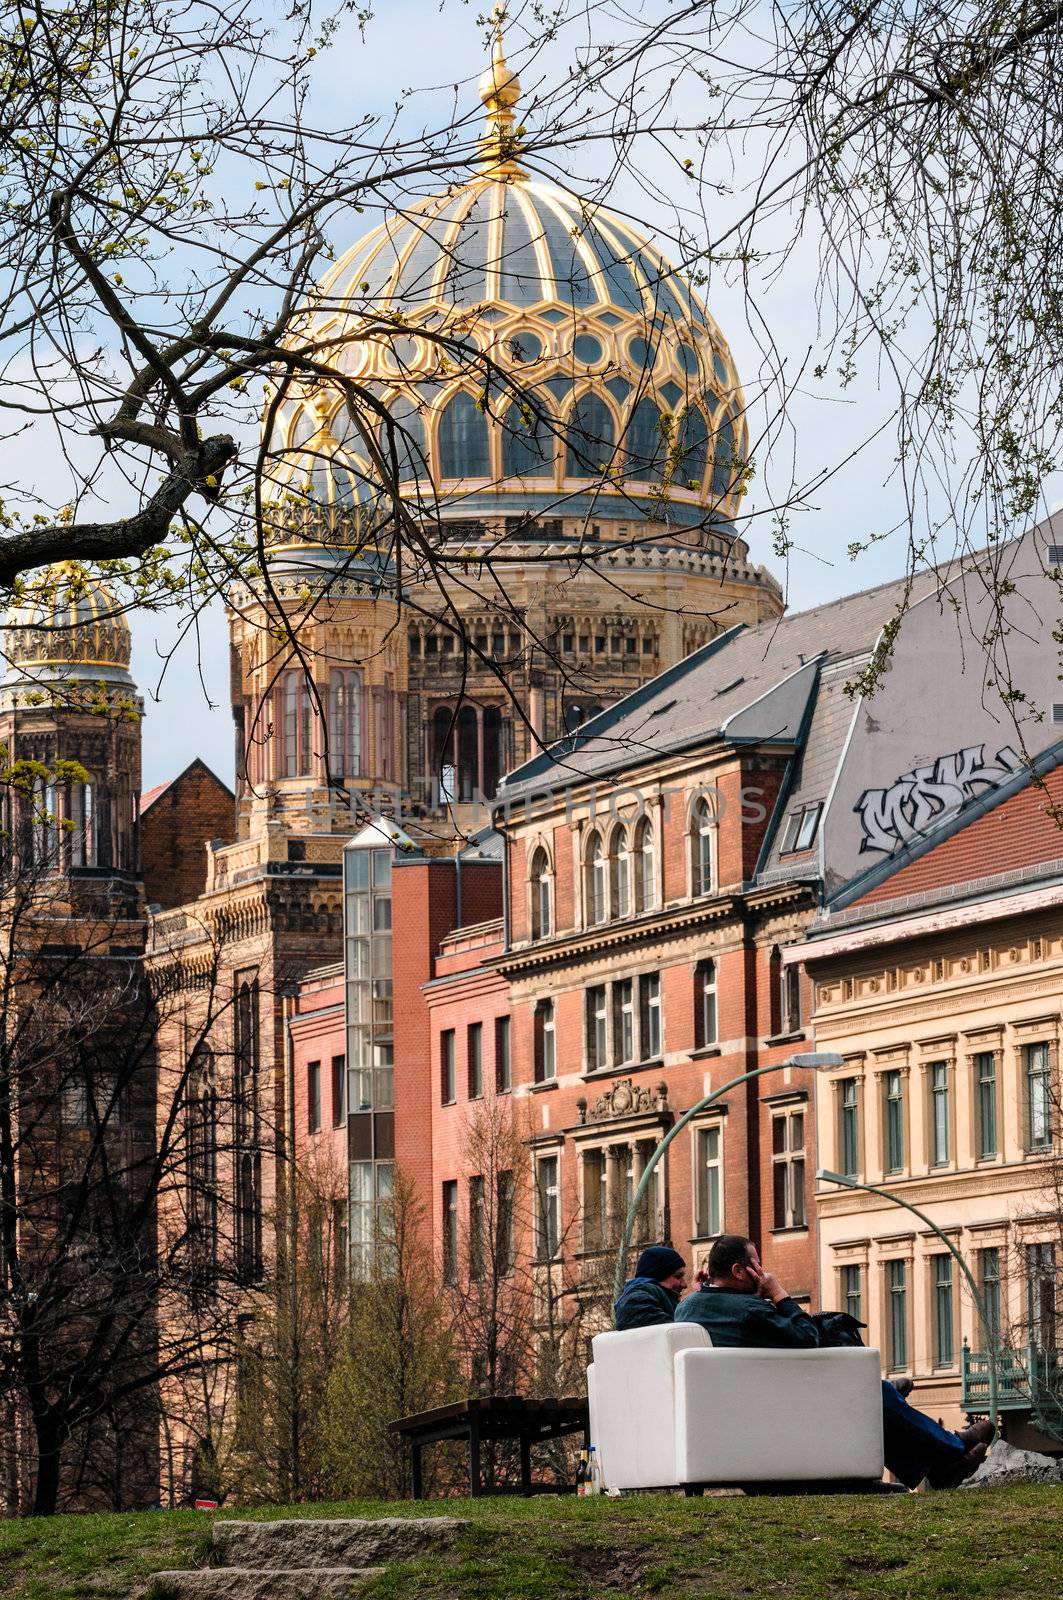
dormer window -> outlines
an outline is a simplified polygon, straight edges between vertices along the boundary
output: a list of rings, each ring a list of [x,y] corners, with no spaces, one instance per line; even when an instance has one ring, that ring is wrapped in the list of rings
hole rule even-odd
[[[788,854],[801,852],[811,848],[816,839],[823,808],[822,802],[816,802],[796,808],[788,814],[780,847],[780,854]]]

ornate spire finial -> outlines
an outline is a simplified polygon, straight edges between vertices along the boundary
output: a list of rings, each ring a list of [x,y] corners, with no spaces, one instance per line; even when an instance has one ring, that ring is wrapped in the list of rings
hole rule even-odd
[[[498,0],[491,14],[494,31],[491,63],[479,80],[479,93],[487,112],[484,133],[480,141],[481,169],[496,177],[514,177],[524,175],[517,160],[521,147],[513,130],[515,121],[514,108],[520,96],[521,86],[515,73],[511,71],[505,59],[503,37],[507,8],[502,0]]]

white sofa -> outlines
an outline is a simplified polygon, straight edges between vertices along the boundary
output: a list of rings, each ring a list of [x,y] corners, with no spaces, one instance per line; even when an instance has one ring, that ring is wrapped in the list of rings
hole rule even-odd
[[[813,1350],[714,1349],[706,1331],[695,1323],[678,1324],[596,1335],[588,1377],[591,1441],[596,1447],[605,1487],[633,1489],[821,1481],[873,1482],[883,1475],[883,1442],[879,1352],[861,1347]]]

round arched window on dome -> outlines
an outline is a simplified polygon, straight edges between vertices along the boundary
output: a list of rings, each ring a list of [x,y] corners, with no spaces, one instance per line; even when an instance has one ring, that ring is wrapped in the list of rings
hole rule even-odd
[[[485,478],[490,477],[490,454],[487,421],[474,399],[467,392],[459,391],[446,405],[439,422],[439,474],[442,479]]]
[[[626,467],[629,476],[641,481],[657,481],[661,479],[666,452],[665,439],[657,406],[652,400],[644,399],[634,409],[626,433]]]
[[[542,357],[544,349],[543,341],[539,334],[530,329],[519,329],[506,340],[505,349],[510,359],[516,363],[525,364],[535,362]]]
[[[652,345],[643,338],[637,337],[630,340],[627,347],[630,360],[641,370],[650,371],[656,363],[658,352],[656,346]]]
[[[553,477],[554,468],[554,435],[547,418],[528,402],[523,406],[512,404],[501,421],[503,477],[531,478]]]
[[[387,347],[388,365],[392,370],[406,374],[416,367],[419,357],[419,348],[417,340],[408,336],[396,336],[390,340]]]
[[[679,368],[686,376],[697,376],[700,371],[700,359],[697,351],[691,344],[681,343],[676,353]]]
[[[598,477],[611,466],[615,452],[616,440],[612,416],[603,399],[595,394],[586,394],[577,401],[571,413],[567,431],[566,454],[566,476]]]
[[[713,495],[722,495],[732,492],[737,482],[738,465],[735,459],[735,429],[731,419],[725,416],[718,429],[716,435],[712,484]]]
[[[583,333],[576,336],[573,343],[573,355],[577,363],[587,366],[594,366],[602,360],[603,350],[600,340],[590,334]]]
[[[692,408],[686,411],[680,424],[677,442],[677,456],[676,479],[679,484],[691,488],[699,488],[704,485],[707,471],[708,447],[708,426],[700,410]]]

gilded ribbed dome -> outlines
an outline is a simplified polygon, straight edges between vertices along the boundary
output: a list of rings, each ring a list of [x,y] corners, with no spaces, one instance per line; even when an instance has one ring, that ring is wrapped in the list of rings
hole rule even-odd
[[[746,429],[742,394],[727,343],[691,284],[629,221],[522,173],[513,121],[517,86],[496,41],[495,57],[480,86],[489,113],[480,173],[460,187],[394,214],[348,250],[320,284],[304,323],[335,368],[367,388],[400,426],[394,462],[404,495],[432,501],[446,518],[513,514],[623,518],[641,515],[682,526],[730,521],[741,498]],[[319,433],[325,395],[320,391],[287,400],[278,412],[273,449],[296,449]],[[352,420],[338,388],[329,415],[333,433],[344,439],[353,428],[362,454],[370,434],[390,458],[392,436],[369,407]]]
[[[131,632],[116,596],[97,578],[76,562],[64,562],[41,570],[27,584],[23,598],[10,610],[4,624],[4,654],[7,665],[5,686],[73,680],[133,685],[128,669],[131,655]]]

